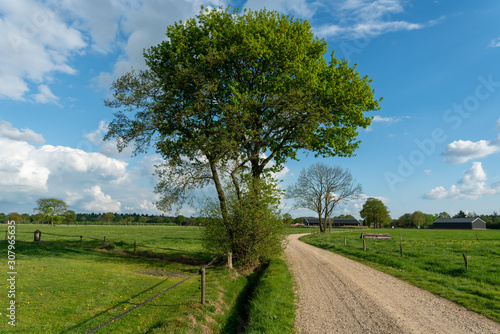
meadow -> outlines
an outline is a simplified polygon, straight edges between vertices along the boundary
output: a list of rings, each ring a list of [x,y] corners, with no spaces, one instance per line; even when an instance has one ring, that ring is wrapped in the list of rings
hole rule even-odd
[[[1,317],[0,332],[19,333],[83,333],[121,314],[199,271],[200,267],[208,263],[214,256],[203,252],[201,241],[201,229],[197,227],[143,226],[72,226],[16,225],[16,327],[10,327],[5,312]],[[288,288],[291,292],[290,276],[286,268],[276,262],[251,275],[242,275],[226,269],[224,260],[220,259],[206,270],[206,304],[200,305],[200,276],[196,276],[149,303],[139,308],[99,330],[98,333],[198,333],[203,332],[232,333],[245,328],[252,333],[250,322],[257,324],[248,300],[266,284],[260,284],[260,277],[288,277]],[[6,277],[7,242],[1,234],[0,253],[4,260],[1,267]],[[1,280],[5,292],[0,295],[0,302],[4,311],[9,301],[7,280]],[[33,243],[35,229],[41,230],[41,243]],[[276,266],[280,268],[278,274],[272,274]],[[293,327],[293,317],[286,321]],[[105,236],[107,245],[103,249]]]
[[[406,229],[384,229],[369,231],[380,233],[391,233],[391,240],[381,240],[365,239],[367,251],[363,251],[363,243],[360,237],[362,231],[346,231],[339,233],[330,233],[320,236],[307,235],[300,239],[305,242],[361,262],[411,283],[426,290],[455,302],[496,321],[500,321],[500,230],[428,230]],[[466,269],[463,253],[467,259],[468,269]],[[401,258],[401,248],[403,253]]]

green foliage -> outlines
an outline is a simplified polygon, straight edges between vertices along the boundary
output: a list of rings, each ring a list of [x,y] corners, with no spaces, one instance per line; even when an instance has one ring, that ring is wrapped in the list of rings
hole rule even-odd
[[[104,214],[102,218],[105,222],[109,225],[111,221],[115,218],[115,216],[112,212],[108,212]]]
[[[467,218],[467,216],[461,209],[457,214],[452,217],[454,218]]]
[[[500,268],[498,264],[500,257],[500,231],[488,230],[473,231],[459,230],[445,230],[389,229],[382,232],[391,234],[392,240],[366,240],[367,250],[363,252],[363,246],[359,238],[360,232],[350,232],[338,234],[329,234],[321,238],[309,236],[301,238],[301,240],[369,265],[464,306],[474,311],[485,315],[496,321],[500,321]],[[469,270],[465,269],[463,257],[464,252],[468,258]],[[400,243],[405,257],[400,256]],[[343,245],[345,236],[347,240],[347,247]]]
[[[365,112],[379,109],[379,102],[374,97],[368,77],[363,77],[345,60],[335,59],[333,52],[328,63],[325,59],[327,43],[314,37],[309,23],[274,11],[246,11],[242,14],[221,8],[203,11],[193,19],[167,26],[166,40],[144,52],[147,70],[127,73],[113,83],[114,95],[104,104],[118,110],[105,138],[117,138],[120,150],[134,141],[137,152],[145,152],[151,144],[166,162],[156,170],[160,180],[155,190],[162,196],[156,206],[162,210],[169,211],[193,200],[194,190],[212,183],[216,187],[220,218],[231,249],[237,254],[242,255],[257,247],[254,240],[267,239],[265,235],[246,237],[242,231],[249,230],[249,235],[260,234],[258,225],[271,226],[276,217],[273,203],[265,205],[260,193],[242,195],[246,191],[236,177],[240,174],[250,175],[257,182],[270,172],[280,170],[288,159],[295,159],[299,150],[312,151],[317,156],[352,156],[360,143],[357,138],[359,128],[366,128],[372,122]],[[234,193],[227,198],[222,185],[225,178],[231,178]],[[250,208],[257,209],[257,213],[250,212]]]
[[[279,209],[280,199],[280,194],[275,183],[261,179],[257,186],[252,178],[247,178],[248,186],[239,199],[233,188],[228,188],[227,204],[230,224],[225,225],[218,202],[211,198],[206,199],[202,213],[206,217],[203,233],[203,240],[204,248],[209,252],[223,255],[232,251],[235,265],[242,266],[252,266],[263,260],[268,260],[281,255],[282,253],[287,225],[283,223],[282,217]]]
[[[64,214],[67,210],[67,204],[62,200],[54,198],[41,198],[37,200],[37,207],[33,211],[41,213],[47,216],[53,226],[55,222],[60,223],[62,219],[56,217]]]
[[[285,213],[283,216],[283,224],[287,226],[289,226],[294,223],[294,219],[293,218],[289,213]]]
[[[444,211],[440,213],[435,215],[435,220],[440,219],[448,219],[452,217],[446,212]]]
[[[16,212],[11,212],[7,217],[7,221],[15,221],[16,223],[20,223],[22,219],[22,215]]]
[[[175,219],[174,223],[175,222],[178,225],[183,225],[186,221],[186,217],[182,215],[178,215]]]
[[[72,210],[67,210],[64,214],[64,222],[67,224],[71,224],[75,222],[76,222],[77,217],[76,213]]]
[[[420,211],[416,211],[412,214],[411,219],[411,227],[422,227],[424,224],[425,226],[426,219],[425,214]]]
[[[391,217],[390,217],[388,209],[382,201],[374,198],[368,198],[359,214],[364,220],[365,225],[369,226],[380,227],[391,222]]]

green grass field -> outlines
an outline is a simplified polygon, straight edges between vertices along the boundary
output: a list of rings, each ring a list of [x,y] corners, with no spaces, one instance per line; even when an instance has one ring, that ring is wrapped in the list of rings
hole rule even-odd
[[[78,226],[16,225],[16,327],[10,327],[5,311],[1,311],[0,333],[84,333],[143,302],[195,273],[214,256],[204,254],[201,244],[201,229],[196,227],[140,226]],[[200,305],[199,275],[193,278],[146,305],[139,308],[101,329],[97,333],[199,333],[203,332],[224,333],[234,333],[246,326],[250,318],[249,303],[262,272],[247,276],[228,271],[222,260],[206,270],[206,305]],[[6,310],[9,300],[7,279],[7,242],[0,233],[0,253],[4,260],[1,267],[5,277],[1,285],[5,290],[0,296],[1,309]],[[35,229],[41,230],[41,244],[32,243]],[[0,230],[6,230],[6,225],[0,225]],[[134,256],[134,241],[138,247]],[[80,235],[84,237],[80,248]],[[106,236],[106,249],[102,248]],[[244,309],[244,314],[237,311]]]
[[[16,231],[17,282],[16,286],[17,326],[13,332],[26,333],[82,333],[116,316],[197,272],[202,265],[210,260],[210,256],[202,253],[199,228],[181,227],[107,226],[51,226],[18,225]],[[168,333],[196,332],[224,320],[216,318],[224,311],[219,291],[224,291],[228,280],[228,272],[220,267],[212,267],[207,270],[207,305],[203,307],[199,304],[199,278],[195,277],[164,295],[100,330],[99,333],[135,333],[139,332]],[[38,228],[42,231],[42,244],[27,242],[33,240],[33,231]],[[0,324],[1,333],[8,329],[7,320]],[[2,254],[6,258],[6,242],[2,241]],[[107,249],[102,249],[104,236],[106,237]],[[1,299],[7,302],[7,294],[2,294]],[[81,249],[79,235],[84,235]],[[134,241],[138,246],[134,257]],[[240,287],[236,284],[236,292]]]
[[[464,306],[472,310],[483,314],[496,321],[500,321],[500,231],[496,230],[427,230],[386,229],[382,230],[372,230],[368,232],[387,233],[391,234],[391,240],[378,240],[366,239],[366,251],[363,250],[363,244],[360,236],[363,231],[334,233],[318,236],[304,236],[301,240],[318,247],[323,248],[369,265]],[[465,267],[464,252],[468,261],[468,271]],[[400,244],[403,251],[403,257],[400,256]],[[348,245],[344,247],[344,237]]]

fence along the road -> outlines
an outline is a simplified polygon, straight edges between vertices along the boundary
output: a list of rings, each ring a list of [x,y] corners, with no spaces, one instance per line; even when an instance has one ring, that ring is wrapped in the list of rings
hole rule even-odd
[[[192,275],[172,286],[154,296],[139,304],[127,311],[90,330],[84,333],[87,334],[93,333],[109,324],[133,311],[142,306],[143,306],[178,286],[186,282],[197,275],[201,275],[201,304],[204,304],[205,300],[205,271],[208,267],[214,263],[217,258],[218,257],[214,257],[208,264],[201,268],[199,272]],[[69,237],[75,237],[80,238],[80,247],[82,246],[82,242],[83,236],[54,234],[45,232],[44,234],[49,235]],[[182,251],[177,249],[156,247],[143,245],[139,245],[140,247],[176,251]],[[35,241],[40,242],[41,240],[41,233],[38,229],[35,233]],[[103,248],[107,247],[106,246],[106,237],[103,237],[104,242],[103,244]],[[134,255],[137,247],[137,242],[134,242]],[[86,238],[96,240],[101,240],[101,239],[90,237],[84,237]],[[30,232],[22,232],[25,233],[32,233]]]

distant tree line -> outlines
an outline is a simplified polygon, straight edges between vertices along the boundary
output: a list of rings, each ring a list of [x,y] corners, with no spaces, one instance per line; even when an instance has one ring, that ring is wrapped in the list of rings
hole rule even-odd
[[[54,217],[54,224],[79,225],[152,225],[175,226],[199,226],[203,224],[205,218],[201,217],[186,217],[182,215],[174,216],[156,215],[132,213],[131,214],[106,212],[104,213],[75,213],[70,209],[63,214]],[[31,214],[14,212],[8,214],[0,213],[0,222],[5,223],[13,220],[20,224],[51,224],[51,218],[41,213]]]

